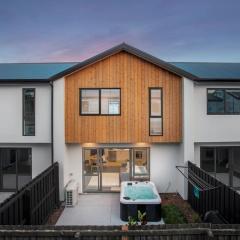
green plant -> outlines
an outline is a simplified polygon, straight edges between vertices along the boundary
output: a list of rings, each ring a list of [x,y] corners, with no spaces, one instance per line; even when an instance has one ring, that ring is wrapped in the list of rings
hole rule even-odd
[[[129,227],[134,226],[138,225],[137,224],[137,220],[133,217],[129,216],[128,219],[128,225]]]
[[[146,212],[142,213],[140,212],[142,211],[138,210],[138,221],[142,224],[140,225],[145,225],[147,223],[146,218]]]
[[[195,223],[201,223],[202,222],[200,217],[197,213],[193,213],[195,214],[192,214],[192,222]]]
[[[187,221],[183,214],[177,206],[173,205],[164,205],[166,206],[162,206],[162,215],[165,223],[168,224],[180,224],[187,223]]]

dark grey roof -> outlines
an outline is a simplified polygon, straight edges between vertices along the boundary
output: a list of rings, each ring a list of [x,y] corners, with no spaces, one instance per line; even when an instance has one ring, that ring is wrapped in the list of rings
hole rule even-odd
[[[49,78],[54,75],[71,67],[77,63],[72,63],[68,62],[70,63],[0,63],[0,81],[33,81],[31,80],[40,81],[49,81]]]
[[[228,81],[235,80],[240,80],[240,63],[224,63],[204,62],[169,62],[173,65],[183,70],[196,76],[199,80],[203,81],[204,80],[224,80]]]
[[[218,63],[196,62],[167,62],[159,59],[147,53],[133,47],[125,43],[123,43],[112,48],[97,55],[82,62],[49,63],[0,63],[0,82],[15,82],[22,81],[27,82],[32,81],[47,82],[57,79],[98,61],[122,51],[127,52],[143,59],[178,75],[197,81],[235,81],[240,81],[240,63]]]
[[[193,75],[171,64],[153,56],[149,54],[131,46],[125,43],[116,46],[103,52],[76,65],[70,68],[55,75],[50,79],[54,80],[60,78],[75,71],[85,67],[90,64],[92,64],[105,58],[115,54],[119,52],[124,51],[134,55],[143,59],[171,72],[176,74],[177,75],[186,77],[192,79],[196,78],[197,77]]]

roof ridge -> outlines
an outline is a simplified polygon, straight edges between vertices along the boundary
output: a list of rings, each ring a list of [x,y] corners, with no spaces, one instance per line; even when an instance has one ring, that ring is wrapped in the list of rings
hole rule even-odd
[[[210,63],[223,64],[240,64],[240,62],[203,62],[199,61],[195,62],[189,61],[168,61],[168,63],[174,63],[172,64],[177,63],[194,63],[198,64],[201,63],[199,64],[203,63],[212,64]]]
[[[15,64],[66,64],[70,63],[68,64],[74,64],[72,63],[76,64],[80,63],[80,61],[78,62],[17,62],[5,63],[1,63],[0,61],[0,64],[4,64],[8,65]]]

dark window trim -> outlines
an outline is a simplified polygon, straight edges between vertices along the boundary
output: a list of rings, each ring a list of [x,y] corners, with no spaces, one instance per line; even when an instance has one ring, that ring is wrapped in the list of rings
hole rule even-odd
[[[163,88],[161,87],[150,87],[149,90],[149,100],[148,98],[149,104],[149,136],[163,136]],[[155,90],[153,89],[157,90],[161,90],[161,115],[159,116],[152,116],[151,113],[151,90]],[[161,123],[162,130],[161,134],[151,134],[151,128],[150,124],[151,118],[160,118],[162,120]]]
[[[36,136],[36,120],[35,116],[36,112],[35,106],[36,108],[36,89],[34,88],[23,88],[22,91],[22,135],[25,136]],[[25,134],[24,129],[24,120],[25,114],[24,116],[25,109],[24,94],[25,90],[33,90],[34,92],[34,134],[30,134],[30,135]]]
[[[226,112],[226,90],[239,90],[240,92],[240,88],[207,88],[206,94],[207,96],[207,115],[240,115],[240,112],[233,113],[229,112]],[[209,112],[208,109],[208,99],[209,101],[208,94],[208,90],[223,90],[224,92],[224,112]]]
[[[80,95],[79,100],[80,100],[79,103],[79,115],[84,116],[121,116],[121,88],[79,88],[79,97]],[[119,90],[120,94],[120,110],[118,114],[102,114],[101,111],[101,94],[102,90],[111,90],[111,89],[115,90]],[[97,114],[92,114],[86,113],[88,114],[82,113],[82,93],[81,95],[82,90],[98,90],[99,94],[99,113]]]

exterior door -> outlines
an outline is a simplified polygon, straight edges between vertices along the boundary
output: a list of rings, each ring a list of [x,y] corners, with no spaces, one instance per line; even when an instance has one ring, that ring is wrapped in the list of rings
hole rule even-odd
[[[120,190],[120,186],[122,181],[127,181],[131,180],[131,149],[127,148],[102,148],[100,149],[99,150],[100,154],[101,168],[101,189],[102,191],[111,192],[119,192]]]
[[[141,180],[149,180],[150,176],[149,148],[116,148],[107,147],[105,148],[83,148],[83,192],[111,192],[120,191],[120,186],[122,181]]]
[[[100,169],[101,167],[99,159],[99,152],[97,148],[93,148],[89,149],[83,149],[83,187],[84,191],[89,192],[95,192],[100,191],[101,186],[100,185]]]

